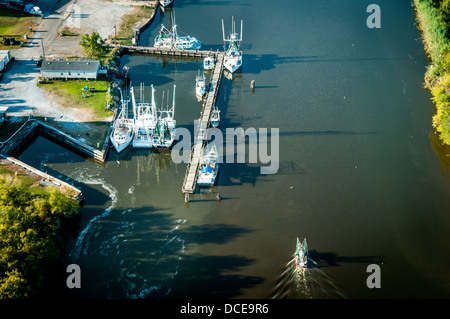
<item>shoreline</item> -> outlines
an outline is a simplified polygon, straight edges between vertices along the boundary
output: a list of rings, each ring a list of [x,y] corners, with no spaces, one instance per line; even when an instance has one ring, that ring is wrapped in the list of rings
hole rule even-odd
[[[427,58],[429,62],[426,73],[424,75],[424,88],[430,91],[436,111],[432,118],[432,123],[435,133],[439,135],[439,140],[442,144],[442,148],[447,154],[450,153],[450,92],[447,87],[450,85],[450,63],[448,61],[450,57],[450,40],[442,36],[449,27],[442,24],[439,20],[441,16],[445,15],[440,8],[435,8],[427,1],[414,0],[413,3],[415,14],[417,27],[421,35],[422,41]]]

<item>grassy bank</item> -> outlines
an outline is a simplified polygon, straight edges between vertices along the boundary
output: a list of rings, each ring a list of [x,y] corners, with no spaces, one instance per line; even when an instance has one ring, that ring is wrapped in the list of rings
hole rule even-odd
[[[432,0],[414,0],[417,22],[422,35],[425,50],[429,58],[429,64],[425,76],[425,87],[431,91],[432,99],[436,106],[436,113],[433,117],[433,126],[438,133],[441,141],[446,145],[450,145],[450,0],[444,0],[440,1]]]
[[[134,32],[133,27],[140,25],[143,21],[147,21],[152,15],[154,11],[154,7],[140,6],[135,9],[132,13],[128,14],[123,17],[117,31],[116,37],[121,45],[131,45],[133,36],[134,36]]]
[[[62,80],[57,80],[44,83],[38,85],[40,88],[52,95],[62,103],[59,104],[79,108],[81,112],[90,112],[92,121],[101,120],[113,114],[106,108],[109,101],[108,90],[111,81],[103,80],[92,81],[76,80],[70,80],[66,81]],[[95,91],[91,92],[86,92],[82,90],[86,86],[90,88],[95,88]]]
[[[26,42],[23,36],[24,34],[30,35],[29,27],[36,29],[39,24],[39,17],[15,10],[4,8],[0,8],[0,36],[12,36],[18,41],[22,41]],[[16,45],[14,46],[4,46],[2,42],[0,42],[0,49],[14,49],[20,47]]]

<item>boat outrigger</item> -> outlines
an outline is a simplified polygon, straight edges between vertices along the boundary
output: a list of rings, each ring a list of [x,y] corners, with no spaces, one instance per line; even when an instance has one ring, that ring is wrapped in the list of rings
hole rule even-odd
[[[307,268],[308,262],[308,249],[307,245],[306,238],[304,239],[302,243],[301,244],[298,238],[297,239],[297,243],[296,247],[295,256],[296,266],[299,267]]]

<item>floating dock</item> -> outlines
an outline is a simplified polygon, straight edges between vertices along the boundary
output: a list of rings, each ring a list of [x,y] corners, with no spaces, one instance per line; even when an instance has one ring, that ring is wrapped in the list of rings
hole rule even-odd
[[[185,177],[183,182],[182,191],[185,195],[185,201],[189,202],[189,194],[193,194],[196,189],[199,168],[198,167],[201,155],[201,152],[207,140],[207,130],[210,126],[210,124],[212,110],[216,102],[223,74],[223,69],[224,53],[218,53],[216,59],[216,63],[211,75],[211,79],[209,88],[203,107],[194,142],[191,152],[191,157],[187,167]]]

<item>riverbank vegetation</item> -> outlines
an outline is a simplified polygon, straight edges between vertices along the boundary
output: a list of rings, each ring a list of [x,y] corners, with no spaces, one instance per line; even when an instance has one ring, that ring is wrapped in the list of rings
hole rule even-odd
[[[145,22],[152,16],[155,9],[154,7],[146,6],[139,6],[131,13],[126,15],[122,18],[121,22],[116,31],[115,37],[118,42],[123,45],[132,45],[132,39],[135,34],[134,27],[141,25]]]
[[[441,141],[446,145],[450,145],[450,0],[414,0],[418,25],[422,33],[425,50],[429,58],[429,63],[425,76],[425,87],[431,91],[432,99],[436,106],[436,112],[433,118],[433,126],[438,133]]]
[[[36,187],[31,186],[28,179],[9,174],[0,174],[0,299],[21,299],[35,296],[44,285],[47,270],[51,263],[56,261],[60,254],[64,240],[62,234],[67,222],[79,213],[79,203],[75,200],[66,196],[54,188],[47,188],[37,191]]]

